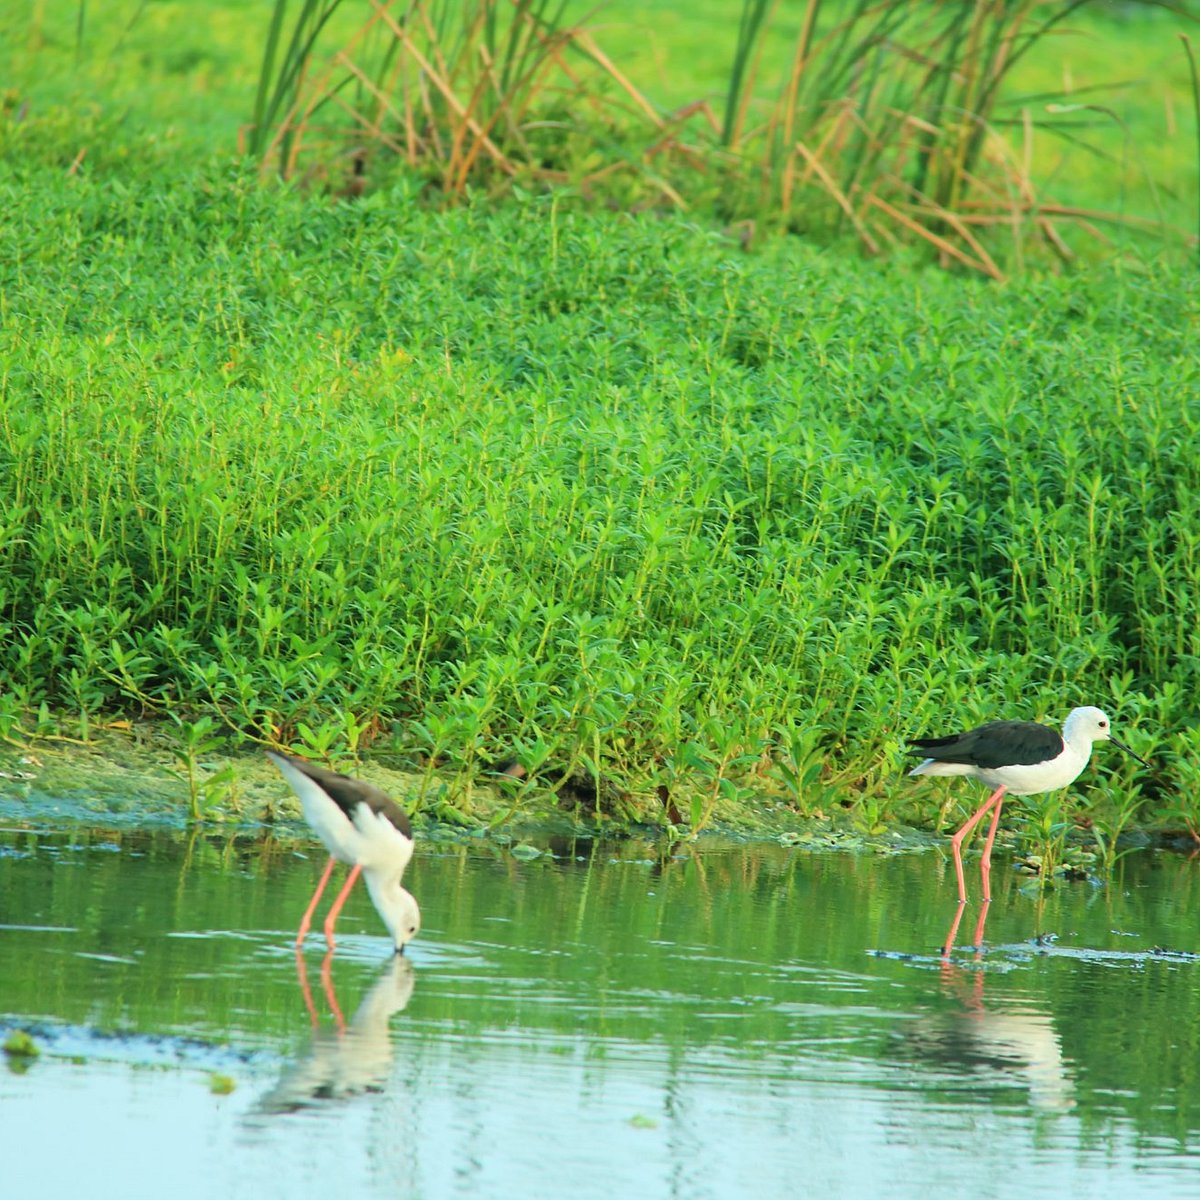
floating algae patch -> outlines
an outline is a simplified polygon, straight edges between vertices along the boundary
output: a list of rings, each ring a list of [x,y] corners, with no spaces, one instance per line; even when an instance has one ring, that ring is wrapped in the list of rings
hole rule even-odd
[[[34,1059],[40,1055],[41,1051],[37,1043],[29,1032],[24,1029],[13,1029],[5,1035],[1,1048],[10,1061],[26,1061]],[[4,1031],[0,1029],[0,1035]]]

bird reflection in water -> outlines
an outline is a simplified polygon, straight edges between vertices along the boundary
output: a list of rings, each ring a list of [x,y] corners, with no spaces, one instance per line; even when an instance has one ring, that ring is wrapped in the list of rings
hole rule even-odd
[[[321,1028],[302,955],[297,951],[296,959],[299,982],[314,1029],[312,1045],[286,1069],[277,1084],[259,1102],[258,1109],[265,1113],[290,1112],[323,1101],[344,1099],[364,1093],[382,1091],[391,1071],[395,1051],[389,1028],[390,1018],[407,1006],[414,990],[415,974],[411,960],[398,954],[387,963],[347,1024],[338,1003],[331,976],[332,951],[323,960],[320,977],[323,991],[333,1019],[333,1028]]]
[[[954,1000],[954,1009],[921,1015],[906,1037],[906,1057],[915,1057],[969,1083],[972,1091],[981,1086],[989,1092],[1002,1087],[1021,1087],[1027,1091],[1030,1108],[1045,1113],[1063,1113],[1074,1107],[1074,1083],[1063,1055],[1060,1039],[1050,1016],[1025,1003],[985,1004],[986,973],[982,945],[989,904],[983,903],[974,932],[974,951],[969,969],[952,960],[950,953],[964,910],[960,904],[941,954],[942,992]]]

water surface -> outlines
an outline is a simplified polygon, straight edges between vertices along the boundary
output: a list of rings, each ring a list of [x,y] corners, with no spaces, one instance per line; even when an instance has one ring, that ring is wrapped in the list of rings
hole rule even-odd
[[[1060,1196],[1200,1195],[1200,981],[1197,862],[1161,852],[1126,857],[1109,887],[1075,883],[1038,897],[1002,862],[981,953],[970,948],[978,910],[968,909],[949,960],[938,952],[956,909],[953,876],[941,854],[815,854],[769,846],[720,846],[662,859],[645,843],[554,843],[552,854],[528,863],[478,844],[424,845],[406,880],[423,905],[424,931],[404,958],[395,958],[363,890],[351,897],[332,958],[316,936],[298,962],[290,938],[324,861],[286,842],[71,828],[0,832],[0,1037],[27,1028],[42,1052],[0,1071],[0,1160],[15,1196],[307,1196],[385,1197],[785,1197],[820,1191],[835,1197],[1025,1196],[1034,1187]]]

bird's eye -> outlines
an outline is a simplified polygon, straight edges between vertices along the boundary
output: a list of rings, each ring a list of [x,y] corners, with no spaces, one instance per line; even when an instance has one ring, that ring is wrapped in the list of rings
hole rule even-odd
[[[1104,720],[1100,720],[1098,724],[1100,728],[1107,728],[1108,722]]]

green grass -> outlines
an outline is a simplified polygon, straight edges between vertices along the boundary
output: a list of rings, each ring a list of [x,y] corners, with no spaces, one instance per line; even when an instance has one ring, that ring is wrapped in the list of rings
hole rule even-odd
[[[66,165],[82,152],[82,169],[130,170],[132,165],[187,164],[208,153],[232,153],[250,121],[271,9],[239,0],[209,0],[201,6],[121,0],[100,7],[73,0],[43,0],[0,14],[0,90],[8,88],[12,106],[29,103],[22,130],[0,124],[0,151],[14,163],[45,158]],[[995,110],[995,128],[1009,137],[1018,160],[1028,159],[1041,201],[1168,223],[1191,234],[1196,226],[1197,171],[1191,81],[1179,33],[1198,34],[1197,21],[1163,7],[1089,3],[1021,59],[1008,80]],[[664,112],[704,99],[719,116],[725,102],[742,0],[654,0],[642,5],[620,0],[598,6],[576,0],[566,7],[566,20],[583,20],[622,71]],[[781,5],[766,26],[758,82],[762,100],[750,117],[766,120],[765,103],[783,90],[801,15]],[[361,19],[363,7],[348,3],[337,8],[328,28],[328,50],[345,43]],[[693,179],[688,193],[695,208],[729,203]],[[1089,234],[1066,232],[1073,252],[1093,255],[1098,249]],[[1120,243],[1121,234],[1101,220],[1095,228]],[[825,4],[822,29],[833,19],[838,6]]]
[[[180,5],[90,7],[79,38],[76,5],[60,0],[1,18],[12,89],[0,144],[0,737],[65,727],[79,736],[123,713],[175,718],[182,790],[199,813],[226,785],[196,771],[216,736],[286,741],[319,755],[380,754],[424,772],[426,803],[452,811],[487,767],[518,757],[539,789],[570,775],[598,777],[615,818],[665,820],[664,793],[692,826],[774,795],[806,814],[844,809],[865,830],[902,818],[945,821],[955,793],[938,784],[898,784],[903,736],[991,715],[1060,717],[1074,703],[1103,703],[1136,749],[1156,759],[1137,807],[1130,763],[1111,761],[1112,787],[1089,776],[1103,855],[1133,818],[1200,827],[1194,697],[1200,687],[1200,554],[1196,281],[1191,271],[1147,257],[997,289],[899,260],[885,267],[789,238],[748,255],[699,217],[584,212],[577,196],[517,196],[505,205],[434,212],[404,180],[352,204],[260,183],[231,150],[254,97],[259,7],[213,4],[211,26]],[[630,71],[665,104],[711,90],[733,45],[710,37],[716,0],[641,16],[656,32],[648,39],[615,7],[598,34],[605,47],[641,47]],[[1148,17],[1121,43],[1131,71],[1156,67],[1155,88],[1174,88],[1170,19]],[[1182,181],[1187,160],[1153,133],[1158,91],[1128,90],[1129,118]],[[1068,70],[1080,87],[1095,63],[1030,63],[1031,90]],[[693,74],[681,83],[660,45],[669,36]],[[1069,167],[1075,203],[1104,181]],[[1193,144],[1183,102],[1175,101],[1179,140]]]
[[[165,192],[156,181],[53,177],[41,176],[36,208],[6,183],[0,274],[3,685],[8,735],[44,700],[86,722],[118,712],[213,714],[229,732],[341,751],[365,747],[451,770],[452,791],[495,761],[518,756],[543,786],[578,771],[616,781],[621,816],[661,816],[660,784],[696,823],[718,802],[775,792],[803,809],[849,803],[870,827],[914,810],[932,821],[944,793],[896,784],[903,735],[990,714],[1060,717],[1075,702],[1107,704],[1136,749],[1158,754],[1159,807],[1195,786],[1192,698],[1200,685],[1200,532],[1195,278],[1182,272],[1096,272],[1004,290],[927,271],[877,270],[788,241],[754,258],[693,223],[561,211],[551,199],[433,213],[400,190],[340,205],[213,174]]]

